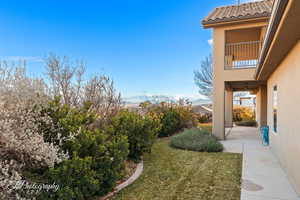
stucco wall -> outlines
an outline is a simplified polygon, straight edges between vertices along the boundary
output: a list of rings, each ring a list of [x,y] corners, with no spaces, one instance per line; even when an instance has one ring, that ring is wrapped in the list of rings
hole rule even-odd
[[[236,43],[248,41],[256,41],[260,40],[261,36],[261,29],[260,27],[258,28],[242,29],[228,30],[226,33],[226,42],[229,43]]]
[[[298,194],[300,194],[300,103],[300,42],[298,42],[289,53],[268,80],[267,84],[268,90],[268,108],[267,112],[268,116],[267,120],[270,127],[270,144],[272,149],[278,157],[283,167],[286,171]],[[273,87],[277,84],[278,98],[278,104],[277,119],[278,129],[277,133],[274,133],[273,128],[273,111],[272,107],[273,103]]]

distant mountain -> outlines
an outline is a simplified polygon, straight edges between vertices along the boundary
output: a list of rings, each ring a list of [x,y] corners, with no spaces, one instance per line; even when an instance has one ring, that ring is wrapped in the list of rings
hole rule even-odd
[[[153,103],[157,103],[165,101],[170,102],[177,102],[180,98],[189,99],[192,103],[193,105],[210,104],[211,102],[211,100],[201,96],[202,95],[187,96],[179,95],[175,96],[165,95],[139,95],[135,96],[127,97],[123,98],[123,103],[128,107],[134,107],[138,106],[141,102],[147,101],[151,101]]]
[[[195,99],[197,100],[193,100],[192,103],[194,105],[210,104],[213,102],[209,99]]]

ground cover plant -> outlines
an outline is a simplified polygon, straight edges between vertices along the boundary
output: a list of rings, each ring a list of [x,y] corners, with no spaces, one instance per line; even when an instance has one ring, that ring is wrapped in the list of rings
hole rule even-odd
[[[203,152],[219,152],[223,151],[223,145],[218,141],[216,137],[206,130],[203,130],[195,128],[193,129],[187,129],[181,133],[178,134],[171,137],[170,142],[170,146],[181,149],[188,150]]]
[[[256,127],[257,126],[257,122],[254,120],[248,120],[246,121],[242,121],[236,122],[234,123],[238,126],[243,126]]]

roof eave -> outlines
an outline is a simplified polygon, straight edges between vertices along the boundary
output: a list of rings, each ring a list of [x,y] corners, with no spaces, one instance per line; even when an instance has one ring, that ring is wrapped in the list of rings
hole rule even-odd
[[[243,23],[252,22],[261,21],[265,21],[269,20],[270,16],[270,14],[265,14],[263,15],[257,15],[253,17],[254,16],[248,17],[250,16],[235,18],[229,18],[225,19],[209,20],[210,21],[203,20],[201,23],[204,29],[205,28],[212,28],[214,27],[227,25]]]
[[[286,8],[289,1],[290,0],[278,0],[278,1],[275,8],[273,10],[273,18],[271,18],[271,22],[269,24],[268,30],[265,37],[261,53],[259,59],[259,60],[254,77],[257,80],[267,79],[262,77],[262,73],[261,73],[265,65],[265,60],[267,56],[277,31],[279,25]]]

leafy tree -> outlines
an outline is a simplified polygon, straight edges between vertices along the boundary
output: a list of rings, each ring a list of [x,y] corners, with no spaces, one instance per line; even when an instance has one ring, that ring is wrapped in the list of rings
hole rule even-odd
[[[194,71],[194,80],[199,89],[199,93],[210,98],[212,97],[213,85],[212,77],[213,77],[212,58],[212,56],[210,55],[203,60],[202,60],[201,64],[200,69]]]

